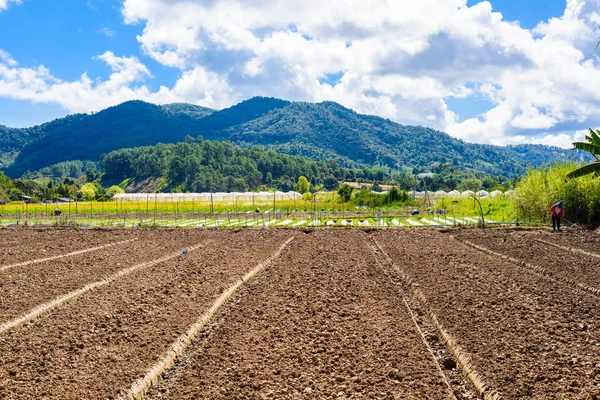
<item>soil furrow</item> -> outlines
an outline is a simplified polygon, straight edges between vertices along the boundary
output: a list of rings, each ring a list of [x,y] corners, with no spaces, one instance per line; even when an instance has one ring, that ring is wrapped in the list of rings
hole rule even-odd
[[[150,399],[218,399],[309,398],[436,399],[452,398],[434,364],[395,288],[376,266],[374,256],[367,244],[365,234],[357,231],[335,232],[317,231],[298,238],[274,265],[242,289],[243,296],[223,308],[220,318],[204,339],[193,345],[180,362],[149,394]]]
[[[29,311],[36,306],[46,303],[71,292],[76,291],[89,284],[137,264],[148,262],[177,251],[181,251],[191,245],[203,241],[206,234],[187,231],[169,232],[148,231],[141,234],[140,239],[129,243],[66,259],[55,260],[12,269],[0,274],[0,290],[3,294],[0,298],[0,324],[13,319]]]
[[[0,230],[0,239],[6,237],[11,240],[12,244],[4,247],[0,253],[0,265],[4,265],[15,264],[31,260],[56,256],[109,243],[130,239],[136,237],[136,232],[132,231],[95,231],[73,230],[61,229],[57,230],[47,229],[37,230],[30,229],[8,229],[6,230]]]
[[[199,335],[201,331],[220,309],[244,284],[252,279],[270,265],[292,241],[294,238],[290,238],[272,255],[266,260],[260,263],[237,282],[228,288],[213,304],[208,311],[201,316],[194,324],[187,329],[186,333],[173,342],[166,354],[161,358],[159,362],[152,366],[145,376],[134,383],[131,389],[122,399],[129,400],[138,400],[142,399],[151,387],[157,383],[161,375],[165,373],[177,360]]]
[[[419,287],[430,303],[441,324],[453,333],[455,339],[463,348],[468,349],[473,364],[487,382],[508,398],[563,399],[582,399],[600,395],[600,331],[600,317],[596,314],[600,301],[594,297],[582,295],[569,287],[542,279],[537,275],[511,263],[452,242],[444,234],[433,231],[375,233],[377,239],[396,264],[400,265]],[[474,236],[480,235],[480,231],[470,233]]]
[[[278,248],[290,235],[284,232],[211,232],[211,236],[218,244],[136,272],[55,311],[51,317],[37,320],[9,335],[0,335],[0,352],[3,356],[0,365],[0,398],[7,399],[40,398],[55,399],[110,399],[126,393],[133,381],[144,376],[147,368],[157,362],[176,338],[183,334],[199,315],[206,311],[225,288],[242,278],[246,272]]]
[[[0,272],[4,272],[10,269],[37,264],[48,262],[63,258],[71,257],[91,252],[105,249],[129,243],[133,241],[132,239],[123,241],[110,243],[103,245],[87,248],[64,254],[57,255],[44,258],[35,259],[26,261],[19,263],[0,266]]]
[[[448,332],[439,322],[439,320],[416,283],[396,264],[380,245],[374,237],[373,240],[375,245],[392,269],[400,276],[401,280],[411,293],[412,297],[420,305],[415,307],[418,310],[423,309],[428,316],[433,329],[439,335],[437,340],[443,342],[447,348],[452,358],[452,362],[460,367],[462,374],[468,381],[463,386],[471,387],[478,397],[487,400],[501,400],[502,396],[497,391],[486,384],[479,373],[474,369],[468,353],[460,347]],[[438,357],[446,359],[442,363],[449,363],[448,358],[444,353]],[[462,385],[456,384],[459,388]]]
[[[581,253],[577,254],[566,249],[561,249],[552,244],[547,244],[532,235],[518,232],[508,232],[491,231],[482,232],[477,235],[472,235],[461,233],[455,236],[460,240],[467,240],[477,245],[531,265],[539,266],[540,272],[560,280],[567,281],[572,285],[578,285],[591,288],[590,292],[600,294],[600,259],[590,255]]]
[[[112,283],[119,279],[127,276],[141,269],[160,264],[179,256],[182,252],[179,251],[169,254],[158,259],[135,265],[118,271],[100,280],[88,284],[83,287],[58,297],[47,303],[42,304],[29,311],[29,312],[11,321],[0,325],[0,334],[16,329],[27,323],[32,321],[42,315],[58,308],[84,295],[93,290],[97,290],[104,286]],[[209,241],[191,246],[188,251],[191,252],[211,244],[212,240]]]
[[[467,240],[458,241],[469,247],[498,258],[503,259],[528,270],[553,283],[561,284],[576,289],[581,290],[586,293],[600,299],[600,289],[594,288],[581,283],[562,275],[558,275],[551,271],[542,267],[514,258],[503,253],[497,252],[482,246],[473,243]]]
[[[535,240],[541,243],[561,249],[566,251],[570,251],[576,254],[589,256],[595,258],[600,258],[600,254],[587,251],[577,248],[573,247],[569,247],[562,245],[550,242],[542,239],[536,238]]]

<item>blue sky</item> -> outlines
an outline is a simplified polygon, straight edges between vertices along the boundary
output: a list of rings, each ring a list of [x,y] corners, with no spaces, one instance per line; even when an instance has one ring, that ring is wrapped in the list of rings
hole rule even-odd
[[[359,112],[379,115],[406,124],[421,124],[444,130],[465,140],[500,144],[538,142],[567,144],[580,131],[599,122],[593,111],[600,101],[594,93],[579,93],[585,82],[600,80],[592,45],[596,37],[593,14],[600,11],[597,0],[572,0],[568,8],[565,0],[492,0],[488,2],[456,0],[423,0],[423,8],[408,0],[398,0],[398,5],[367,8],[358,1],[348,10],[315,0],[308,0],[305,9],[297,8],[297,2],[283,0],[266,8],[263,1],[238,1],[239,8],[224,8],[222,1],[178,0],[0,0],[0,124],[17,127],[31,126],[74,112],[91,112],[134,98],[160,103],[185,101],[220,109],[257,94],[306,101],[334,100]],[[582,82],[564,78],[564,72],[581,69]]]

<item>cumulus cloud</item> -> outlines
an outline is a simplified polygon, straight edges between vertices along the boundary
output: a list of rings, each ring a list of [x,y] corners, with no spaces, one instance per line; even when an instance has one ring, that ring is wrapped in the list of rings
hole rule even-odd
[[[222,108],[229,104],[230,89],[227,83],[215,74],[200,67],[185,72],[177,81],[173,88],[161,87],[156,91],[151,91],[144,82],[152,76],[147,67],[134,57],[120,57],[109,51],[94,58],[103,62],[112,70],[107,80],[91,79],[85,72],[77,81],[64,81],[56,77],[44,66],[29,68],[20,67],[4,52],[0,50],[0,97],[31,101],[35,103],[56,103],[71,112],[84,112],[97,111],[129,100],[140,99],[159,104],[187,101],[215,108]]]
[[[8,9],[8,7],[12,4],[21,4],[22,0],[0,0],[0,11]]]
[[[71,110],[121,101],[135,96],[160,103],[171,101],[189,101],[212,107],[223,107],[256,95],[274,96],[292,100],[319,101],[332,100],[363,113],[376,114],[406,124],[420,124],[440,129],[465,140],[498,144],[547,142],[567,146],[575,131],[600,124],[596,111],[600,105],[600,68],[593,52],[596,28],[600,23],[600,0],[566,0],[564,14],[541,22],[533,29],[524,29],[516,22],[506,20],[493,9],[494,0],[467,6],[467,0],[404,0],[369,2],[358,0],[268,0],[124,0],[121,11],[125,24],[139,24],[144,29],[137,37],[141,50],[160,64],[178,71],[179,77],[174,85],[151,92],[143,82],[151,77],[150,72],[136,58],[118,57],[109,52],[99,56],[113,71],[107,81],[92,81],[85,74],[77,82],[60,82],[42,67],[24,70],[2,58],[5,72],[0,69],[0,91],[16,97],[15,85],[33,101],[55,101]],[[450,98],[460,99],[483,98],[490,101],[490,108],[474,118],[463,118],[447,106]],[[59,89],[73,91],[64,98],[73,98],[72,102],[50,96]],[[22,78],[7,79],[7,75],[20,76],[26,73],[35,78],[30,85]]]

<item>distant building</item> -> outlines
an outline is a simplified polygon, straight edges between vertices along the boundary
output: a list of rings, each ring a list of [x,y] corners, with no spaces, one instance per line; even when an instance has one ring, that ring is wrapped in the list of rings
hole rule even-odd
[[[25,203],[30,203],[32,198],[30,197],[32,196],[20,196],[21,200]]]
[[[60,197],[62,198],[57,198],[57,202],[64,203],[69,203],[73,202],[73,200],[69,198]]]

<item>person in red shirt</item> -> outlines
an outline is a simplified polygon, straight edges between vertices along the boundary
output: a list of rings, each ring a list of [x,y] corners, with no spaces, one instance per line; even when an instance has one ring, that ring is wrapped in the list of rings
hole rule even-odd
[[[564,217],[564,200],[563,202],[562,200],[552,206],[550,210],[551,212],[553,228],[553,231],[557,231],[560,232],[560,225],[561,221]]]

